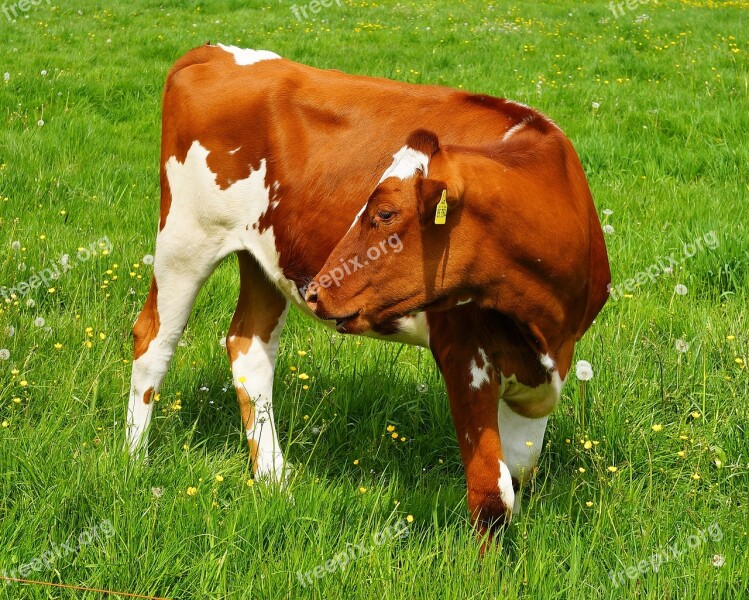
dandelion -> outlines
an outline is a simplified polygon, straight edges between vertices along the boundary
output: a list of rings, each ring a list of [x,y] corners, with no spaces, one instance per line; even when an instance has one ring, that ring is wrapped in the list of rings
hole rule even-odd
[[[5,428],[9,427],[9,422],[6,420],[5,419],[2,423],[2,427]]]
[[[413,523],[414,519],[414,518],[410,513],[408,516],[407,514],[406,521],[409,523]]]
[[[525,444],[525,445],[530,448],[535,444],[531,441],[526,441]]]
[[[307,380],[309,379],[309,375],[305,373],[300,373],[298,376],[299,379],[303,380]]]
[[[359,492],[362,494],[366,493],[367,489],[368,488],[361,486],[363,487],[359,487]]]
[[[41,75],[42,77],[46,77],[48,73],[46,69],[45,69],[41,71]]]
[[[29,308],[34,308],[36,305],[36,301],[31,298],[29,298],[26,302],[26,306]]]
[[[219,342],[220,346],[226,348],[226,337],[222,337]]]
[[[62,349],[63,345],[62,344],[58,342],[59,343],[55,343],[54,346],[55,349],[58,350]]]
[[[678,353],[686,353],[689,349],[689,343],[682,339],[677,339],[675,343],[675,347]]]
[[[224,477],[222,475],[218,474],[214,478],[217,483],[220,483],[224,481]]]
[[[605,234],[613,234],[615,230],[613,226],[609,224],[607,224],[602,227],[602,229]]]
[[[20,387],[27,387],[28,383],[26,380],[21,380],[19,383]]]
[[[157,498],[159,498],[163,496],[164,492],[164,488],[162,487],[152,487],[151,490],[153,496]]]
[[[695,480],[699,480],[701,478],[699,474],[697,473],[693,473],[691,477]]]
[[[722,567],[725,563],[725,556],[718,554],[713,555],[712,564],[715,568],[719,568]]]
[[[682,284],[677,284],[674,289],[674,292],[678,295],[679,295],[683,296],[687,294],[688,290],[686,286]]]
[[[651,426],[651,428],[654,432],[658,432],[662,431],[663,427],[663,425],[659,424],[655,424]]]
[[[249,479],[246,481],[246,485],[249,487],[252,487],[254,485],[254,481],[253,479]]]
[[[422,393],[422,394],[427,392],[428,390],[428,385],[425,383],[418,383],[416,387],[417,392]]]
[[[586,507],[592,507],[594,503],[591,501],[586,501]]]
[[[679,451],[678,453],[677,451],[677,456],[681,457],[679,458],[684,458],[686,456],[686,452],[684,451]]]
[[[701,413],[698,411],[692,411],[690,414],[690,415],[693,419],[697,419],[701,417]]]
[[[44,318],[40,317],[39,317],[34,320],[34,325],[41,328],[42,327],[44,326],[46,322]]]
[[[391,425],[387,426],[387,431],[389,432],[393,432],[395,430],[395,426],[394,425]]]
[[[730,341],[735,340],[735,336],[733,335],[729,335],[725,338]]]
[[[744,364],[744,360],[740,357],[736,357],[738,358],[735,358],[734,362],[740,366],[743,366]]]
[[[599,109],[600,107],[600,103],[593,101],[591,104],[592,108],[595,110]]]
[[[0,348],[0,360],[4,361],[9,359],[10,355],[10,351],[6,348],[2,348],[1,350]]]
[[[603,209],[602,213],[607,216],[611,216],[613,214],[613,210],[606,208],[608,209]]]
[[[577,378],[581,381],[587,381],[593,378],[593,371],[592,367],[590,363],[584,360],[579,360],[576,365],[576,374]]]
[[[154,262],[154,256],[152,255],[148,254],[144,256],[143,255],[142,262],[143,264],[148,265],[152,265]]]
[[[581,474],[586,472],[586,469],[582,467],[579,467],[578,470]]]
[[[306,356],[307,352],[303,350],[300,350],[297,352],[298,356],[302,357]]]
[[[189,486],[186,491],[186,494],[189,496],[195,496],[198,492],[197,488],[193,486]]]
[[[391,436],[393,439],[397,439],[399,436],[398,432],[393,432],[391,435]]]
[[[612,473],[616,473],[618,471],[618,467],[614,466],[609,466],[608,465],[607,470]]]
[[[44,126],[45,122],[43,119],[39,119],[37,123],[38,126],[40,127]]]
[[[358,465],[359,463],[359,459],[355,459],[353,462],[354,465]]]
[[[584,447],[587,451],[588,450],[592,448],[592,443],[590,440],[586,440],[584,443]]]
[[[238,378],[238,382],[241,383],[245,383],[247,380],[245,376],[241,376],[239,377]]]
[[[9,72],[5,72],[4,75],[4,81],[6,81],[6,82],[10,80],[10,74]]]
[[[21,245],[19,241],[16,240],[11,243],[11,249],[15,251],[19,251],[21,249]]]

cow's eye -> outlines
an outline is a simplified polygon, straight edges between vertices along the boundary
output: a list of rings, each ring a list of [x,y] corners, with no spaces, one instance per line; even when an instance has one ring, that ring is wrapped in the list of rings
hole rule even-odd
[[[380,221],[385,222],[389,221],[395,216],[395,212],[391,210],[378,209],[376,215]]]

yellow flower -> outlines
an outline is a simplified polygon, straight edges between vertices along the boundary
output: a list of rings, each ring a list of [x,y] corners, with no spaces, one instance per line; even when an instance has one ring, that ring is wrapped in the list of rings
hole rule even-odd
[[[391,435],[391,436],[393,439],[397,439],[398,438],[398,434],[397,432],[393,432]]]
[[[20,386],[22,387],[26,387],[28,384],[29,383],[25,380],[21,380],[19,383]]]
[[[299,350],[297,353],[300,357],[306,356],[307,352],[303,350]]]
[[[93,345],[91,341],[87,341],[83,344],[88,348],[92,348]]]
[[[614,466],[608,466],[607,469],[609,472],[614,473],[618,471],[618,467]]]
[[[359,487],[359,492],[362,494],[366,493],[367,489],[368,488],[363,487]]]
[[[218,474],[215,477],[215,481],[219,483],[223,482],[224,481],[224,477],[222,475]]]
[[[586,503],[585,503],[587,507],[591,507],[593,506],[593,502],[591,501],[586,501]]]
[[[247,382],[246,381],[246,377],[245,376],[241,376],[238,378],[238,382],[243,383]]]
[[[393,432],[395,430],[395,426],[394,425],[391,425],[387,426],[387,431],[389,432]]]
[[[101,332],[100,331],[99,336],[100,340],[104,340],[106,337],[105,333]]]
[[[584,446],[585,449],[591,449],[592,445],[592,442],[588,440],[589,441],[585,441]]]
[[[305,373],[300,373],[298,376],[299,379],[303,380],[307,380],[309,379],[309,375]]]
[[[6,420],[5,419],[2,423],[2,427],[5,428],[9,427],[9,422]]]
[[[186,493],[189,496],[195,496],[198,492],[198,491],[196,487],[191,486],[187,488]]]
[[[682,458],[685,457],[686,453],[685,451],[680,451],[676,453],[678,454],[677,455]]]
[[[359,463],[359,459],[355,459],[353,462],[354,465],[358,465]]]
[[[14,397],[13,399],[12,397],[12,402],[19,404],[21,402],[21,398],[19,397]]]
[[[56,292],[56,288],[52,287],[51,286],[48,290],[48,293],[53,294]]]
[[[743,365],[744,364],[744,360],[740,357],[736,357],[738,358],[735,358],[735,362],[739,365]]]
[[[655,424],[650,428],[655,432],[660,432],[663,428],[664,427],[660,424]]]
[[[532,441],[527,441],[526,440],[525,445],[530,448],[531,447],[534,445]]]
[[[63,345],[59,343],[55,343],[54,346],[54,348],[58,350],[62,349]]]
[[[400,440],[402,442],[404,442],[408,439],[405,437],[401,437]]]
[[[730,341],[735,340],[735,336],[733,335],[729,335],[725,338]]]
[[[585,473],[586,471],[586,469],[582,467],[579,467],[578,470],[580,473]]]
[[[694,480],[699,480],[701,478],[699,474],[698,473],[695,473],[691,475]]]
[[[690,415],[693,419],[697,419],[701,417],[701,415],[699,411],[692,411],[690,414]]]
[[[411,514],[407,515],[406,519],[408,523],[412,523],[414,520],[414,518]]]
[[[293,372],[297,370],[297,367],[293,366],[291,366],[289,370]]]
[[[304,386],[303,384],[303,389],[306,390],[310,389],[309,388],[309,386],[305,384]]]
[[[248,479],[246,483],[246,484],[248,487],[252,487],[254,484],[254,480],[252,479]]]
[[[189,450],[189,445],[187,444],[183,444],[182,449],[186,451]]]

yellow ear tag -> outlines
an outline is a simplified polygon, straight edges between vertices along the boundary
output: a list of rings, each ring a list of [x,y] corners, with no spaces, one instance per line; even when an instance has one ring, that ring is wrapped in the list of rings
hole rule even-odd
[[[447,193],[445,189],[442,193],[441,198],[436,208],[435,220],[435,224],[442,225],[446,223],[446,219],[447,211],[448,207],[446,199]]]

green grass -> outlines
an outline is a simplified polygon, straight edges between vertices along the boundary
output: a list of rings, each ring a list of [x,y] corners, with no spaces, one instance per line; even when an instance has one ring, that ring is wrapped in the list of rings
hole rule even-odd
[[[749,585],[749,406],[747,294],[749,287],[749,145],[747,4],[660,0],[614,18],[604,0],[501,3],[343,0],[301,23],[292,15],[290,1],[259,4],[245,0],[40,3],[11,23],[0,13],[1,70],[11,77],[0,83],[0,286],[16,285],[49,262],[107,236],[112,250],[83,262],[54,282],[0,307],[0,346],[11,353],[0,365],[0,570],[9,572],[105,521],[110,533],[28,575],[33,579],[176,598],[746,598]],[[189,49],[207,40],[268,49],[307,64],[416,82],[438,83],[512,98],[540,108],[562,126],[580,153],[599,211],[614,210],[602,219],[615,230],[606,237],[616,286],[673,252],[680,260],[673,273],[640,284],[605,309],[576,351],[596,369],[582,403],[579,383],[572,376],[548,428],[538,473],[523,497],[523,508],[494,551],[481,558],[467,519],[463,473],[443,385],[428,351],[334,335],[293,312],[282,339],[275,386],[275,409],[283,447],[299,473],[287,494],[248,481],[250,467],[226,358],[218,342],[228,328],[238,289],[235,260],[223,263],[202,292],[156,406],[149,464],[136,468],[121,454],[131,355],[130,328],[146,296],[157,218],[160,93],[169,64]],[[342,569],[303,588],[296,577],[360,542],[373,550]],[[97,598],[101,595],[14,584],[0,585],[0,598]],[[607,574],[636,566],[671,544],[681,555],[616,587]],[[411,514],[410,535],[375,545],[372,536]],[[687,259],[681,246],[711,232],[717,241]],[[408,440],[394,442],[385,431],[390,423]],[[690,344],[685,354],[675,350],[679,338]],[[687,295],[674,294],[676,283],[687,286]],[[726,560],[720,569],[712,565],[716,553]],[[689,538],[710,526],[714,535]]]

